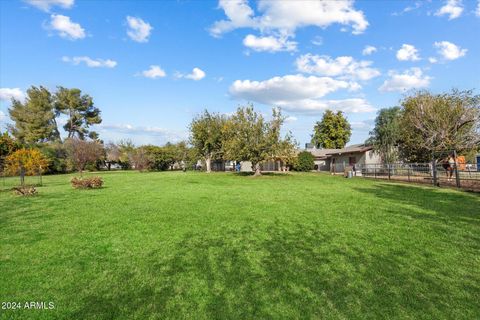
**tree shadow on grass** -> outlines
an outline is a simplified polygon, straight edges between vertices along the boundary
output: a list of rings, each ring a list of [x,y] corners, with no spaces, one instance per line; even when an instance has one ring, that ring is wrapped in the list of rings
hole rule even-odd
[[[267,176],[274,176],[278,177],[280,176],[284,177],[289,175],[289,173],[285,172],[262,172],[260,176],[256,176],[256,177]],[[234,172],[233,175],[238,176],[254,176],[254,172]]]
[[[395,208],[395,212],[408,216],[412,218],[422,220],[460,222],[476,226],[480,226],[480,196],[476,194],[461,192],[449,192],[443,189],[438,189],[400,184],[382,183],[378,183],[368,188],[352,188],[362,193],[373,195],[377,198],[379,202],[385,200],[401,205]],[[401,206],[413,206],[423,211],[432,214],[422,213]]]
[[[245,319],[312,318],[386,318],[402,315],[407,318],[426,318],[435,314],[441,318],[447,318],[454,315],[458,318],[479,316],[480,312],[473,296],[449,288],[450,283],[439,281],[435,272],[450,272],[442,269],[433,261],[416,261],[412,259],[411,264],[406,264],[405,260],[411,253],[408,249],[388,252],[374,250],[354,238],[339,240],[338,235],[331,231],[323,230],[321,224],[286,224],[276,221],[263,231],[252,225],[232,230],[224,230],[219,233],[189,233],[175,245],[169,256],[164,256],[164,249],[153,250],[146,257],[146,264],[139,267],[132,265],[127,269],[113,271],[113,282],[93,285],[87,292],[80,292],[81,307],[73,313],[71,318],[84,319],[146,318]],[[453,279],[454,285],[463,288],[463,279]],[[429,272],[418,272],[423,268]]]

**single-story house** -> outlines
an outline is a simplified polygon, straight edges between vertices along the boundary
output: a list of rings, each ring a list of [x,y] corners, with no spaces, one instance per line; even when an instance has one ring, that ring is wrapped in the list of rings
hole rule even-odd
[[[363,165],[381,163],[381,158],[379,154],[374,151],[372,146],[361,144],[352,145],[341,149],[325,149],[317,148],[311,144],[306,144],[306,148],[305,151],[309,151],[314,156],[315,170],[322,171],[342,172],[346,166],[356,166],[357,168]]]

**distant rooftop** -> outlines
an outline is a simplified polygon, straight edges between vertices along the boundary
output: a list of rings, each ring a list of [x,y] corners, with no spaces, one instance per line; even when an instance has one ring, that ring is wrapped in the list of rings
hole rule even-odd
[[[329,149],[317,148],[314,144],[310,143],[306,143],[305,146],[305,150],[308,151],[317,158],[327,158],[332,155],[337,155],[345,153],[359,152],[363,152],[368,151],[372,149],[372,146],[367,145],[363,144],[355,144],[344,147],[346,148],[338,149]]]

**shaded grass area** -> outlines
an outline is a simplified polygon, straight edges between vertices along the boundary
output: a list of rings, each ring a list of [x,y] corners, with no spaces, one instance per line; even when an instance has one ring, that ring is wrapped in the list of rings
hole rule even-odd
[[[270,319],[293,318],[332,319],[356,318],[465,319],[480,319],[480,196],[451,190],[313,174],[270,175],[257,178],[232,174],[115,172],[103,174],[105,187],[98,190],[73,190],[69,185],[70,176],[45,176],[38,195],[27,199],[0,192],[0,301],[54,301],[54,310],[1,310],[0,319],[151,319],[159,318],[208,319]]]

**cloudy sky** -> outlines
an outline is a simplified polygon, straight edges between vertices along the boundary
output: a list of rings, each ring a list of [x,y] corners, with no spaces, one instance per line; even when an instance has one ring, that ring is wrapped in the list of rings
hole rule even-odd
[[[353,127],[352,143],[363,142],[367,137],[377,110],[396,105],[406,92],[416,89],[429,89],[437,93],[454,88],[480,90],[480,2],[475,0],[416,1],[333,1],[298,0],[272,1],[225,0],[215,1],[135,1],[27,0],[23,1],[0,1],[0,125],[3,130],[8,121],[8,109],[11,98],[23,99],[30,85],[42,85],[54,90],[56,86],[76,87],[93,96],[95,103],[102,111],[103,123],[95,128],[106,142],[129,138],[138,144],[149,143],[161,144],[186,138],[188,124],[194,115],[206,108],[211,111],[230,113],[250,101],[262,113],[268,114],[272,106],[281,107],[288,118],[286,126],[301,144],[309,141],[313,126],[327,108],[344,111]]]

